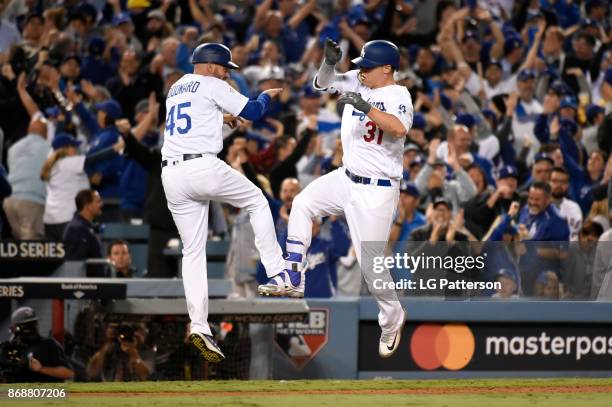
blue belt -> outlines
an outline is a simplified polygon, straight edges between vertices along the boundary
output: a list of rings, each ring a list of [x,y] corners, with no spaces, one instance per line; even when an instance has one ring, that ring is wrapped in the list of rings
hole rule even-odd
[[[204,154],[185,154],[182,156],[182,160],[163,160],[161,164],[162,169],[163,168],[169,165],[175,165],[177,164],[181,161],[187,161],[192,159],[199,158],[204,156]]]
[[[358,176],[353,174],[347,169],[344,170],[346,174],[350,180],[356,183],[368,185],[374,184],[378,186],[391,187],[392,185],[391,180],[385,179],[374,179],[367,177]]]

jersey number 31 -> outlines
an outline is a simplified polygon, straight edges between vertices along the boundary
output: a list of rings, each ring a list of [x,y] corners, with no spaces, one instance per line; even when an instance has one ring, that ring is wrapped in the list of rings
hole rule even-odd
[[[383,137],[384,133],[383,130],[377,127],[376,123],[372,121],[368,121],[365,125],[368,129],[368,130],[367,134],[363,135],[364,140],[367,142],[372,142],[376,138],[376,142],[379,146],[382,142]],[[377,138],[376,136],[376,132],[378,129],[378,133]]]
[[[165,133],[167,133],[171,136],[174,135],[175,126],[178,133],[182,135],[187,133],[191,128],[191,118],[183,109],[189,108],[192,104],[190,102],[186,102],[171,107],[167,114],[165,126]],[[179,121],[184,122],[184,127],[178,127]]]

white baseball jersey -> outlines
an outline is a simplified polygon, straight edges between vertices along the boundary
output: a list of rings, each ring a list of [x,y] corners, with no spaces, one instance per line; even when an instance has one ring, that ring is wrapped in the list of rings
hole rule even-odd
[[[347,104],[344,108],[342,119],[341,136],[344,155],[343,164],[348,170],[357,175],[378,178],[401,179],[403,169],[402,162],[405,137],[398,138],[385,134],[376,124],[363,113],[357,110],[351,105]],[[352,70],[343,75],[343,81],[333,82],[328,91],[353,92],[360,93],[363,99],[367,101],[373,106],[386,113],[394,115],[402,122],[407,132],[411,127],[413,119],[413,108],[410,94],[405,86],[391,85],[375,89],[368,88],[361,83],[358,78],[358,70]],[[313,85],[316,87],[316,77]]]
[[[579,233],[582,227],[583,215],[580,206],[575,202],[566,198],[564,198],[558,206],[559,212],[563,218],[565,218],[568,224],[570,231],[570,241],[578,241]]]
[[[248,102],[248,98],[242,95],[231,87],[228,83],[215,77],[192,74],[186,74],[181,78],[170,88],[166,101],[166,118],[163,147],[161,152],[164,159],[176,157],[186,154],[208,153],[217,154],[222,150],[223,140],[222,136],[223,116],[224,111],[237,116]]]

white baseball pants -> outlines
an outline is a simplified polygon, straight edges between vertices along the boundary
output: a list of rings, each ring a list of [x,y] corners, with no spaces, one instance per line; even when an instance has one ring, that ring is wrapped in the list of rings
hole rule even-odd
[[[183,243],[182,275],[188,311],[191,321],[191,332],[198,332],[211,335],[208,323],[208,285],[207,281],[206,246],[208,231],[208,213],[210,200],[224,202],[247,211],[255,234],[255,244],[260,254],[262,262],[269,277],[279,274],[285,266],[282,251],[277,241],[273,222],[268,203],[262,192],[243,175],[213,155],[204,155],[203,157],[181,162],[174,166],[170,165],[162,169],[162,181],[169,207]]]
[[[347,220],[351,237],[359,264],[362,265],[362,242],[387,242],[389,235],[394,213],[399,197],[399,191],[398,182],[392,181],[392,187],[359,184],[350,180],[346,174],[344,168],[340,168],[317,179],[308,185],[293,201],[288,228],[288,240],[304,243],[304,253],[311,243],[312,233],[312,218],[319,216],[335,216],[344,214]],[[384,296],[373,292],[379,308],[378,320],[383,332],[393,332],[402,326],[404,315],[396,293],[387,291]],[[296,244],[288,244],[288,251],[295,250]],[[373,254],[383,256],[384,252]]]

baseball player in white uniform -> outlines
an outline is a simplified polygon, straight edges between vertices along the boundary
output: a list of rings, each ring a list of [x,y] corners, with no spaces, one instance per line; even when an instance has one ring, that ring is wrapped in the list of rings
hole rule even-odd
[[[271,89],[260,94],[256,100],[250,100],[236,91],[225,81],[229,76],[229,69],[239,67],[231,61],[231,51],[222,44],[206,43],[196,48],[193,53],[194,73],[185,75],[170,88],[166,101],[166,122],[162,152],[162,181],[169,207],[183,243],[182,275],[188,311],[191,321],[190,340],[207,361],[218,362],[226,358],[213,339],[208,322],[208,299],[206,250],[209,204],[210,200],[225,202],[248,211],[255,234],[255,244],[269,276],[274,276],[284,269],[285,263],[281,249],[277,242],[271,213],[266,199],[258,188],[216,156],[222,149],[222,126],[224,122],[235,126],[237,115],[253,121],[261,117],[269,109],[271,98],[280,93],[281,89]]]
[[[339,102],[345,104],[342,117],[341,136],[344,154],[342,167],[312,182],[294,199],[288,227],[287,252],[287,263],[284,271],[259,288],[259,294],[303,297],[305,279],[303,275],[305,254],[311,242],[312,219],[318,216],[345,215],[358,261],[362,265],[362,255],[367,252],[369,257],[374,249],[362,246],[362,242],[387,242],[395,209],[399,198],[399,185],[402,174],[402,160],[405,137],[412,124],[413,108],[410,94],[406,88],[395,84],[393,77],[394,70],[399,69],[399,49],[391,42],[379,40],[369,42],[364,45],[360,57],[352,60],[360,69],[341,74],[335,72],[334,66],[341,59],[341,51],[333,41],[328,40],[325,50],[325,59],[314,79],[314,88],[342,92]],[[390,357],[398,347],[405,315],[394,291],[382,294],[373,292],[379,307],[379,324],[382,330],[379,346],[379,354],[383,357]],[[384,255],[379,251],[373,255]]]

